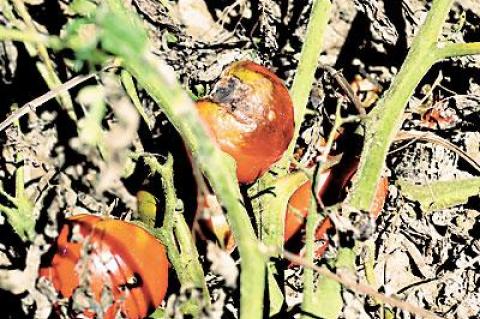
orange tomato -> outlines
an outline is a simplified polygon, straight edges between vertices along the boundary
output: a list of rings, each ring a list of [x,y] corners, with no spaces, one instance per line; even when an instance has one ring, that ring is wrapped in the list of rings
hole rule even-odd
[[[200,116],[222,150],[230,155],[235,159],[237,166],[237,176],[240,183],[245,184],[252,183],[269,169],[282,155],[287,148],[293,136],[294,128],[294,121],[293,106],[287,89],[281,80],[273,73],[261,65],[248,61],[241,61],[233,64],[224,71],[209,97],[199,100],[196,104]]]
[[[144,229],[128,222],[111,219],[103,219],[97,216],[89,215],[79,215],[67,219],[56,242],[56,251],[50,264],[40,269],[40,276],[46,277],[51,280],[54,286],[60,293],[62,297],[71,298],[75,291],[80,287],[88,288],[93,294],[93,299],[100,304],[104,298],[106,289],[111,293],[112,303],[103,306],[103,318],[108,319],[117,318],[117,313],[121,312],[125,317],[131,319],[144,318],[151,311],[160,305],[165,295],[168,283],[168,262],[164,246]],[[90,318],[95,318],[95,310],[86,308],[82,314]]]
[[[309,204],[310,199],[312,191],[312,185],[311,181],[308,181],[303,184],[294,192],[290,198],[288,203],[287,210],[285,218],[284,237],[285,242],[295,235],[302,227],[308,214]],[[319,175],[318,182],[320,186],[320,192],[322,192],[322,188],[326,186],[328,181],[331,174],[331,169]]]
[[[303,227],[308,211],[312,185],[311,181],[307,181],[296,190],[289,200],[285,220],[285,229],[284,238],[285,242],[291,238]],[[342,167],[341,171],[337,171],[336,167],[333,168],[320,175],[317,181],[318,185],[318,197],[330,205],[340,199],[341,193],[354,174],[358,165],[358,161],[354,161],[348,167]],[[381,211],[388,193],[388,180],[385,176],[378,182],[374,201],[370,209],[370,215],[376,218]],[[323,240],[325,243],[316,250],[316,256],[321,257],[328,246],[328,239],[327,232],[334,227],[330,219],[331,218],[325,217],[316,230],[315,235],[315,240]]]

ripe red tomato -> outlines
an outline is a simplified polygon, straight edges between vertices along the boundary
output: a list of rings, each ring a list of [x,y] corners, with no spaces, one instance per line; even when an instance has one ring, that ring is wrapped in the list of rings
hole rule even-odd
[[[210,96],[196,102],[199,114],[223,151],[229,154],[235,159],[237,166],[237,176],[240,183],[245,184],[252,183],[269,169],[282,155],[287,148],[293,136],[294,128],[294,121],[293,106],[287,89],[281,80],[273,73],[261,65],[248,61],[242,61],[233,64],[225,70]]]
[[[168,262],[164,246],[150,234],[140,227],[124,221],[109,219],[103,219],[97,216],[89,215],[79,215],[67,219],[56,242],[56,252],[50,264],[40,269],[40,276],[46,277],[52,281],[54,286],[60,293],[62,297],[71,298],[75,290],[81,286],[90,289],[93,294],[93,299],[100,304],[107,288],[113,298],[113,304],[104,305],[103,319],[115,319],[119,311],[129,319],[144,318],[161,303],[165,295],[168,283]],[[96,317],[93,309],[86,309],[83,314],[90,318]]]

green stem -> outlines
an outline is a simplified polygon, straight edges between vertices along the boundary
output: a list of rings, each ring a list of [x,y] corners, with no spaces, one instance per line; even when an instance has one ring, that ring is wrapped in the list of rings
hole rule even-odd
[[[328,24],[330,14],[331,4],[330,0],[315,0],[312,7],[312,10],[308,24],[304,42],[295,77],[290,92],[295,112],[295,130],[293,138],[288,150],[285,154],[284,158],[289,158],[293,153],[294,148],[306,110],[310,94],[311,89],[315,79],[315,74],[319,62],[319,58],[322,51],[324,35]]]
[[[309,22],[308,23],[305,41],[303,45],[299,62],[294,80],[290,91],[292,100],[295,110],[295,123],[297,135],[300,127],[303,120],[311,89],[314,81],[320,55],[322,51],[324,34],[328,24],[330,12],[331,4],[330,0],[316,0],[313,4]]]
[[[306,231],[305,258],[308,262],[313,263],[314,253],[314,249],[315,231],[319,214],[318,216],[316,203],[312,194],[310,201],[309,212],[307,216],[306,225]],[[303,319],[308,319],[312,317],[309,315],[315,303],[314,299],[315,295],[314,284],[314,273],[313,269],[309,268],[304,268],[303,282],[304,286],[303,293],[302,310],[308,313],[301,317]],[[315,311],[311,312],[315,314]]]
[[[369,115],[366,125],[365,143],[362,153],[358,171],[353,180],[352,191],[347,199],[347,204],[353,210],[368,211],[374,198],[377,182],[380,178],[391,142],[402,125],[402,115],[409,99],[423,77],[437,60],[436,49],[436,42],[442,30],[442,26],[448,14],[454,0],[433,0],[432,8],[414,40],[412,46],[400,71],[392,84],[373,111]]]
[[[24,31],[3,26],[0,26],[0,41],[7,41],[5,40],[24,42],[41,44],[48,45],[50,38],[47,36],[43,35],[36,32]]]
[[[322,51],[324,34],[328,24],[330,12],[331,4],[330,0],[314,0],[311,11],[304,42],[295,76],[290,93],[294,107],[295,117],[295,128],[294,135],[287,150],[284,154],[278,166],[283,168],[288,168],[300,129],[306,110],[311,89],[315,79],[315,73],[317,69],[319,58]],[[275,189],[276,198],[272,199],[267,196],[262,199],[256,200],[253,204],[255,209],[257,222],[261,221],[258,226],[260,233],[265,244],[279,247],[283,246],[284,219],[284,214],[288,200],[296,188],[299,180],[294,182],[288,187],[296,186],[288,191]],[[279,176],[272,178],[266,174],[256,185],[256,191],[261,191],[277,185],[279,180]],[[271,293],[275,290],[273,281],[270,281],[269,288]],[[271,262],[268,266],[271,272],[274,272],[274,266]],[[299,174],[297,178],[304,179],[305,177]],[[270,300],[272,305],[274,300]]]
[[[200,263],[199,258],[192,235],[183,215],[184,210],[181,204],[177,197],[174,183],[173,156],[169,154],[165,163],[161,165],[154,156],[144,156],[144,161],[152,173],[158,173],[161,177],[163,193],[165,201],[165,212],[162,227],[154,232],[160,234],[161,241],[165,244],[169,258],[177,274],[179,280],[182,287],[189,288],[194,287],[202,289],[204,298],[206,304],[210,304],[210,296],[206,284],[203,269]],[[198,315],[199,305],[193,305],[193,310],[190,306],[191,315]],[[153,224],[148,226],[154,227]]]
[[[124,4],[119,0],[107,0],[110,11],[97,16],[97,22],[104,31],[105,36],[110,36],[108,45],[112,53],[123,58],[125,69],[135,77],[138,82],[161,107],[164,113],[183,138],[184,142],[191,151],[194,159],[209,180],[213,189],[227,212],[227,216],[237,243],[241,257],[240,294],[240,319],[247,319],[262,318],[266,268],[266,261],[264,256],[260,251],[259,243],[256,237],[248,215],[242,203],[242,197],[239,190],[233,160],[228,158],[213,142],[200,119],[193,102],[176,80],[175,74],[158,58],[149,52],[149,47],[142,47],[134,46],[136,38],[129,39],[117,32],[119,23],[127,23],[129,27],[138,28],[131,22],[132,13],[118,8]]]
[[[440,43],[437,45],[438,49],[436,51],[438,60],[454,57],[469,55],[476,55],[480,54],[480,42],[474,42],[472,43]]]

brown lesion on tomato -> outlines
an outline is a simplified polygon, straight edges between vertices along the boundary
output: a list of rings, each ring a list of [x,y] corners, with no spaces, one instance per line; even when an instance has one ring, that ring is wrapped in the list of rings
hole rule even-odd
[[[270,108],[266,107],[266,103],[272,103],[272,84],[266,79],[261,77],[257,79],[252,83],[248,84],[235,76],[229,75],[220,79],[215,85],[208,99],[215,103],[218,103],[221,107],[225,109],[238,121],[248,125],[244,131],[253,131],[258,127],[257,123],[267,119],[271,121],[276,117],[270,113],[274,113]]]

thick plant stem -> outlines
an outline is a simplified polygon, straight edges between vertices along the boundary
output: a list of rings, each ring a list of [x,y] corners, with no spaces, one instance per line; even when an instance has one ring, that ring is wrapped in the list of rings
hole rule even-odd
[[[303,45],[299,62],[294,80],[290,92],[295,112],[295,132],[288,151],[286,152],[286,156],[291,156],[299,133],[300,127],[304,117],[312,85],[315,79],[315,74],[319,61],[320,53],[322,52],[324,35],[328,24],[330,14],[331,4],[330,0],[314,0],[305,38],[305,41]]]
[[[192,101],[172,76],[171,72],[167,68],[159,69],[159,61],[147,54],[143,56],[133,56],[125,59],[124,66],[138,81],[141,86],[159,103],[170,121],[180,133],[191,151],[196,161],[207,177],[226,210],[228,218],[238,245],[241,257],[241,300],[240,319],[262,318],[264,285],[265,277],[265,259],[259,250],[258,242],[248,216],[242,203],[233,163],[214,145],[201,122]]]
[[[365,143],[362,153],[358,171],[353,180],[352,190],[346,204],[353,210],[368,211],[374,198],[377,182],[380,178],[389,147],[394,137],[402,125],[402,115],[409,99],[423,77],[437,60],[436,45],[439,36],[442,30],[442,26],[449,12],[454,0],[435,0],[425,22],[418,33],[407,56],[405,61],[391,86],[374,109],[366,122],[366,130]]]
[[[240,313],[240,319],[249,319],[262,318],[266,267],[265,257],[260,251],[259,243],[256,237],[248,215],[242,203],[233,161],[226,156],[212,141],[200,119],[193,102],[177,81],[175,75],[169,67],[162,61],[149,52],[149,47],[135,47],[133,42],[137,41],[142,45],[138,38],[144,34],[138,25],[129,21],[132,17],[132,13],[122,8],[122,1],[116,0],[107,0],[109,10],[97,16],[97,22],[102,27],[109,41],[109,49],[115,54],[122,58],[125,69],[136,78],[138,82],[161,107],[165,114],[181,135],[187,146],[191,151],[195,161],[211,183],[212,187],[219,198],[225,210],[239,249],[241,257],[241,269],[240,282],[241,286]],[[138,29],[138,37],[132,31],[131,42],[127,41],[125,36],[118,31],[117,26],[122,23],[127,23],[129,27]]]

